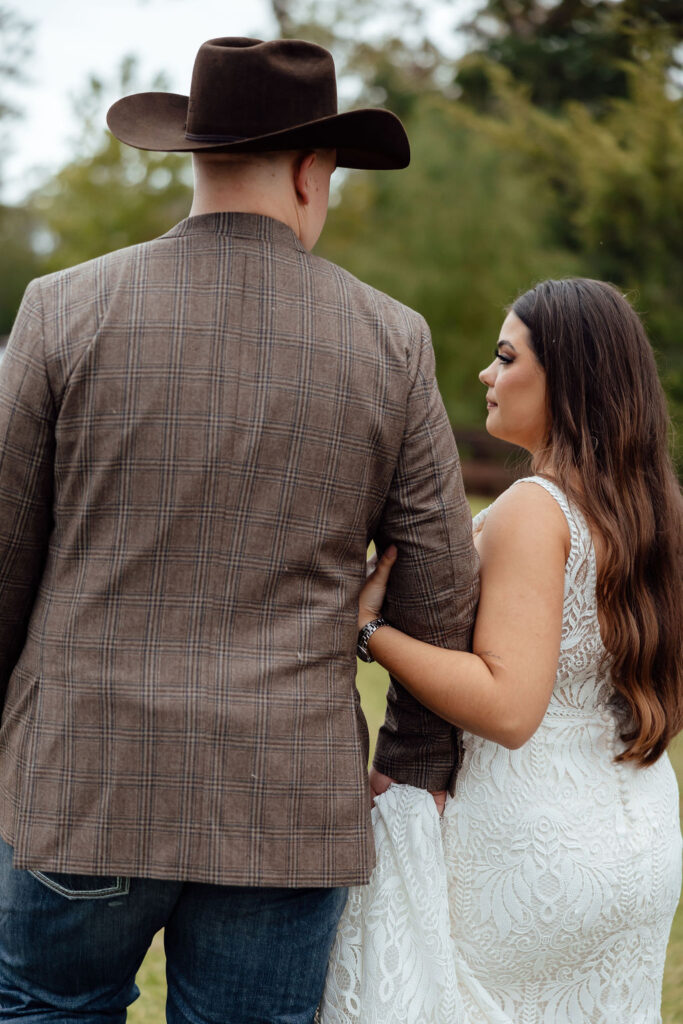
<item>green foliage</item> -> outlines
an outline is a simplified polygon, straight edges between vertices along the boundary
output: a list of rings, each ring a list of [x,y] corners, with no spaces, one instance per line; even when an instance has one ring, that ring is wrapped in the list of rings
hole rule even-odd
[[[282,36],[309,39],[329,48],[334,52],[338,78],[343,82],[351,80],[355,85],[354,105],[386,106],[403,119],[409,117],[416,99],[428,93],[440,92],[445,83],[452,83],[455,70],[454,63],[429,36],[426,28],[430,5],[414,0],[386,0],[380,7],[370,0],[270,0]]]
[[[27,280],[34,275],[35,260],[31,245],[31,219],[26,211],[0,204],[0,335],[8,333],[16,313]],[[25,70],[30,53],[31,27],[6,5],[0,5],[0,119],[0,124],[3,128],[8,119],[16,118],[19,112],[7,96],[5,87],[10,83],[21,82],[25,77]],[[4,132],[0,132],[0,171],[2,171],[2,160],[9,148]]]
[[[27,283],[39,273],[39,261],[32,247],[32,242],[35,226],[29,210],[0,205],[0,336],[9,334]]]
[[[578,269],[572,252],[562,251],[548,236],[552,210],[546,189],[517,171],[514,161],[495,142],[457,122],[452,104],[438,97],[419,98],[407,125],[412,144],[413,159],[407,171],[349,175],[340,206],[332,210],[317,251],[350,269],[353,273],[423,313],[431,326],[436,353],[439,381],[451,419],[456,424],[480,425],[484,422],[483,391],[476,378],[479,371],[490,362],[506,304],[541,277],[566,275]]]
[[[24,77],[24,70],[30,51],[31,27],[25,22],[11,9],[4,5],[0,5],[0,82],[4,83],[20,80]],[[17,116],[18,112],[14,105],[7,100],[4,96],[0,96],[0,120],[9,116]]]
[[[598,111],[602,109],[606,98],[627,96],[628,82],[622,61],[643,58],[648,51],[666,49],[668,65],[676,65],[676,46],[683,36],[683,0],[521,0],[488,0],[467,25],[474,42],[469,58],[459,68],[457,80],[466,101],[482,109],[490,103],[493,93],[486,68],[476,57],[484,56],[509,72],[514,80],[528,86],[533,104],[557,112],[569,100],[579,101]]]
[[[42,249],[41,270],[45,272],[63,268],[112,250],[156,237],[188,214],[192,194],[187,181],[188,158],[170,154],[151,154],[125,147],[111,136],[106,136],[95,153],[70,163],[32,197],[30,206],[40,231],[39,242]]]
[[[628,80],[628,96],[611,101],[602,115],[593,114],[584,104],[567,104],[561,116],[551,116],[534,105],[527,90],[514,84],[498,65],[489,70],[496,98],[495,115],[481,115],[458,107],[459,118],[473,131],[483,133],[509,157],[518,156],[513,174],[552,192],[553,217],[550,226],[558,244],[573,252],[582,275],[610,280],[627,292],[642,316],[658,356],[662,378],[670,399],[675,425],[683,426],[683,346],[681,342],[681,297],[683,293],[683,101],[670,87],[664,54],[644,62],[623,65]]]

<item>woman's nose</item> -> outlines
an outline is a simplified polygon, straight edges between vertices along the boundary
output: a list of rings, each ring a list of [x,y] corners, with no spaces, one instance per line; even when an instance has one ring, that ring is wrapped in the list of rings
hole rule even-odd
[[[494,364],[493,362],[479,373],[478,378],[482,384],[488,386],[492,386],[493,380],[493,376],[492,376]]]

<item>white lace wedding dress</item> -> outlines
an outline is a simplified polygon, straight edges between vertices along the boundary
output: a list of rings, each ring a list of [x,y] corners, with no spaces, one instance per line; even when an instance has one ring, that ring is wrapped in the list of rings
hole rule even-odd
[[[608,706],[611,686],[599,666],[604,652],[597,619],[595,555],[586,522],[554,484],[532,477],[556,498],[569,522],[571,549],[566,568],[561,650],[555,685],[546,715],[534,736],[517,751],[465,733],[465,756],[455,791],[440,821],[431,796],[406,785],[394,785],[377,800],[373,813],[378,863],[369,885],[352,889],[336,938],[318,1017],[323,1024],[656,1024],[660,1021],[661,983],[668,937],[681,886],[681,843],[677,783],[667,755],[645,770],[612,760],[622,747],[614,714]],[[475,530],[482,527],[486,510],[475,519]]]

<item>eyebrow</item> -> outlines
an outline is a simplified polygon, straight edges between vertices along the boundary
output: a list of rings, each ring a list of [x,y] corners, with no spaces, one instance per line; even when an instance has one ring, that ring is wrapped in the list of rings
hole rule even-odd
[[[516,353],[517,351],[514,345],[505,339],[502,339],[497,342],[496,348],[500,348],[503,344],[504,345],[508,346],[512,351]]]

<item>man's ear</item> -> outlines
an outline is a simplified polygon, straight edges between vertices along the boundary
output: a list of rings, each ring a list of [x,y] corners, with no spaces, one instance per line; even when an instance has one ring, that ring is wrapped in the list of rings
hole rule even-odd
[[[311,199],[311,185],[310,172],[317,159],[317,155],[315,151],[298,153],[293,166],[293,181],[297,197],[299,201],[302,205],[308,205]]]

